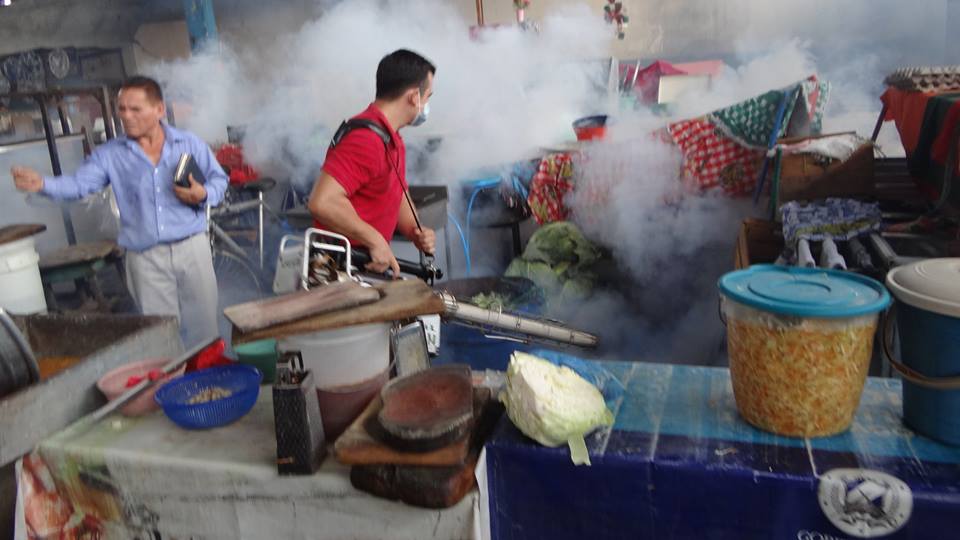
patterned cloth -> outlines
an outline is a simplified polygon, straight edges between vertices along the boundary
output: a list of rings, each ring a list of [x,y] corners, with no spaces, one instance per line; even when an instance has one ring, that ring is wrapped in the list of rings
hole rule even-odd
[[[695,190],[706,191],[719,187],[729,196],[741,196],[749,194],[755,184],[759,166],[763,159],[765,152],[743,146],[723,134],[720,130],[707,116],[672,124],[667,129],[684,156],[681,169],[683,179]]]
[[[567,220],[570,211],[564,204],[564,199],[572,190],[574,185],[573,178],[574,171],[572,159],[570,153],[558,153],[545,156],[541,161],[537,171],[532,180],[528,201],[532,213],[538,224]]]
[[[785,136],[820,132],[823,112],[829,93],[829,84],[819,82],[814,75],[807,79],[783,89],[773,90],[726,108],[715,111],[708,115],[726,135],[742,145],[762,149],[766,149],[775,126],[778,108],[785,95],[788,100],[785,108],[784,117],[777,135],[778,139]]]
[[[785,114],[776,137],[816,134],[821,130],[823,109],[829,94],[829,85],[818,81],[815,75],[785,89],[774,90],[701,117],[669,124],[667,131],[684,156],[682,171],[684,179],[695,189],[705,191],[721,188],[726,195],[743,196],[752,192],[775,124],[780,103],[786,96]]]
[[[791,245],[800,238],[817,241],[823,240],[827,236],[837,240],[847,240],[867,232],[880,230],[881,214],[879,203],[866,203],[851,199],[829,198],[822,202],[813,204],[801,204],[795,201],[789,202],[780,207],[783,225],[783,233],[786,245]]]

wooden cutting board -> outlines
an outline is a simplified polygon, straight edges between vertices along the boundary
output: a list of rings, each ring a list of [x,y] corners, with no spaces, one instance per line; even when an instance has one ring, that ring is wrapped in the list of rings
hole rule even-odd
[[[348,309],[312,316],[294,321],[282,323],[245,333],[234,326],[233,333],[233,343],[238,344],[268,338],[276,338],[362,324],[408,319],[423,315],[444,313],[444,301],[429,287],[421,280],[397,280],[377,284],[372,288],[380,293],[380,300]]]
[[[413,506],[429,508],[447,508],[456,504],[476,486],[475,470],[483,445],[495,426],[503,411],[503,407],[496,399],[491,399],[489,389],[483,389],[487,393],[481,396],[482,403],[471,435],[467,458],[463,464],[451,466],[375,465],[358,465],[351,468],[351,483],[356,488],[379,497],[402,501]]]
[[[224,310],[224,315],[242,332],[249,332],[266,328],[280,324],[374,302],[380,299],[380,291],[370,287],[363,287],[353,281],[327,285],[309,290],[292,293],[231,306]]]
[[[12,242],[45,231],[47,227],[43,224],[16,224],[3,227],[0,227],[0,244]]]
[[[397,450],[371,435],[366,428],[369,418],[376,416],[382,407],[382,400],[378,395],[343,434],[336,441],[334,447],[336,459],[346,465],[381,465],[459,466],[464,464],[468,457],[470,438],[469,433],[454,442],[435,450],[424,452],[405,452]],[[478,417],[485,402],[490,400],[490,389],[474,389],[474,414]]]

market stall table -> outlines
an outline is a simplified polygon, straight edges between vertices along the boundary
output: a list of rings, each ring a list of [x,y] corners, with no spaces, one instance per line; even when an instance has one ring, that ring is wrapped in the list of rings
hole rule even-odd
[[[309,476],[277,476],[272,394],[265,385],[252,412],[232,425],[208,431],[186,431],[175,426],[159,411],[142,418],[108,417],[83,433],[80,422],[42,442],[37,452],[56,480],[58,491],[73,507],[75,514],[97,516],[107,537],[132,538],[149,532],[160,537],[191,537],[235,539],[290,538],[473,538],[479,512],[479,497],[476,490],[451,509],[423,510],[365,494],[350,486],[349,469],[328,456],[317,473]],[[26,489],[21,481],[17,530],[24,531],[23,510]],[[36,463],[26,458],[21,469],[30,469]]]
[[[869,378],[852,429],[838,436],[810,439],[780,437],[752,428],[737,415],[728,369],[641,363],[607,362],[602,364],[626,387],[623,396],[615,405],[616,420],[612,429],[603,429],[586,439],[593,466],[573,466],[567,448],[547,449],[526,438],[504,417],[486,447],[486,472],[489,485],[491,537],[495,539],[543,538],[724,539],[780,538],[817,539],[857,537],[837,529],[832,523],[846,518],[855,529],[869,521],[876,532],[893,530],[910,500],[913,508],[901,530],[885,538],[942,538],[960,522],[960,449],[942,445],[908,431],[901,422],[901,386],[898,380]],[[856,469],[838,499],[817,492],[838,469]],[[895,476],[909,486],[908,494],[871,472],[877,471]],[[868,492],[870,505],[857,507],[860,486]],[[820,507],[825,504],[832,519]]]

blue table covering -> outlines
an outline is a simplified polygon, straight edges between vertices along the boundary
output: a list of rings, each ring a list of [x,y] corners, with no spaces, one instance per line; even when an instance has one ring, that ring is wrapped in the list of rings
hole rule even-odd
[[[573,466],[567,448],[545,448],[525,437],[504,417],[487,446],[487,476],[490,492],[490,522],[493,539],[550,538],[688,538],[705,539],[794,538],[811,540],[849,538],[828,519],[818,500],[819,479],[830,470],[849,468],[885,472],[907,483],[914,506],[905,525],[887,538],[960,538],[960,448],[945,446],[911,432],[901,422],[901,383],[891,379],[868,379],[853,426],[843,435],[811,439],[780,437],[751,427],[737,415],[728,369],[641,363],[603,362],[603,366],[621,382],[626,391],[612,404],[616,419],[612,428],[599,430],[586,439],[593,466]]]

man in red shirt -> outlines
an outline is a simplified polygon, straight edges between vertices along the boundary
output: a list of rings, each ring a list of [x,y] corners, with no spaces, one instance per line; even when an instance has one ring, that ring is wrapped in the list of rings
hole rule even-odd
[[[416,52],[400,49],[384,57],[378,65],[376,76],[376,99],[369,107],[353,118],[370,120],[380,125],[391,137],[387,145],[372,129],[353,129],[328,151],[321,173],[314,186],[308,205],[311,213],[321,227],[344,235],[370,251],[371,261],[365,268],[378,273],[392,268],[394,277],[399,276],[399,265],[388,243],[397,230],[425,253],[433,255],[436,239],[435,232],[428,228],[419,229],[411,205],[403,199],[408,188],[405,176],[405,148],[403,140],[397,131],[403,127],[421,125],[426,119],[429,111],[428,102],[431,96],[435,66]]]

